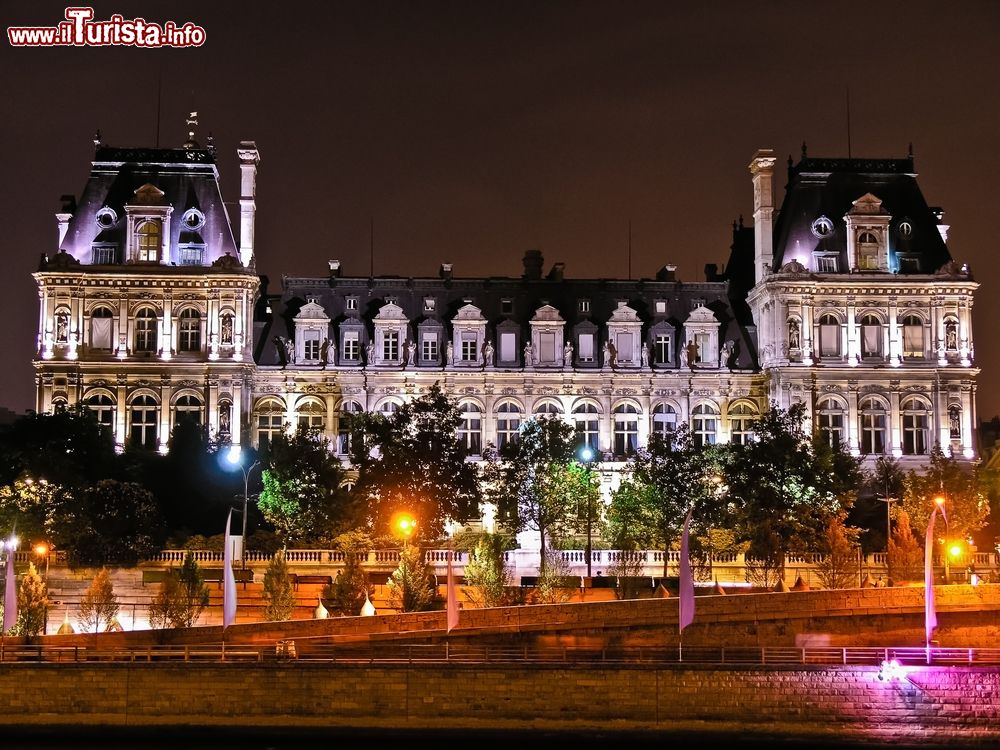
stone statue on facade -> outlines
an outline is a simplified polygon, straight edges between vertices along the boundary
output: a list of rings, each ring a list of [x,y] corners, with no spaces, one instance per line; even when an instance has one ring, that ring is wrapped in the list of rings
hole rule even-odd
[[[573,363],[573,354],[574,350],[571,342],[567,341],[564,346],[564,350],[563,355],[564,366],[571,367]]]
[[[525,367],[534,365],[534,352],[532,343],[529,339],[525,344],[523,352],[524,360],[524,365]]]
[[[791,320],[788,325],[788,349],[800,349],[800,330],[798,321],[794,320]]]
[[[957,351],[958,347],[957,330],[957,325],[953,322],[948,322],[946,325],[946,329],[945,346],[947,351]]]
[[[411,367],[415,366],[416,352],[416,345],[414,341],[410,340],[407,345],[407,365]]]
[[[641,366],[644,368],[649,366],[649,359],[650,351],[648,343],[643,343],[641,351]]]
[[[729,365],[729,362],[733,354],[735,346],[735,342],[732,340],[728,340],[723,343],[720,352],[719,363],[719,367],[725,367]]]
[[[233,342],[233,316],[229,314],[224,314],[221,319],[221,343],[231,345]]]
[[[325,366],[329,362],[330,344],[331,343],[329,337],[325,337],[320,347],[320,362]]]
[[[487,340],[484,345],[483,352],[484,366],[491,367],[494,363],[494,348],[491,340]]]
[[[373,342],[369,341],[366,346],[366,359],[365,363],[368,367],[374,364],[375,346]]]
[[[609,340],[604,341],[604,359],[603,366],[614,368],[617,366],[617,350],[613,343]]]
[[[450,365],[454,365],[454,347],[453,342],[449,341],[446,348],[446,364]]]

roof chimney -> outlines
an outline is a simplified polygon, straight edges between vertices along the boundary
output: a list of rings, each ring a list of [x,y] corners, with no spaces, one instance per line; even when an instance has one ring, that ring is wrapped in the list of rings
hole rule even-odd
[[[329,272],[330,278],[336,278],[341,276],[341,260],[328,260]]]
[[[537,249],[531,249],[526,251],[523,257],[523,267],[524,269],[523,278],[527,280],[540,280],[542,276],[543,258],[541,251]]]
[[[760,149],[755,154],[749,166],[752,178],[754,192],[755,282],[759,282],[770,273],[773,260],[773,215],[774,211],[772,183],[773,179],[773,170],[776,159],[771,149]]]
[[[656,273],[656,281],[676,282],[676,270],[677,266],[674,264],[666,264]]]
[[[244,267],[248,267],[254,255],[255,213],[256,182],[257,170],[260,159],[258,150],[254,141],[241,141],[237,150],[240,162],[241,174],[240,211],[240,259]]]
[[[548,280],[560,282],[563,281],[564,275],[565,263],[561,262],[554,263],[547,276]]]
[[[63,205],[61,211],[55,214],[57,219],[58,237],[57,248],[61,247],[63,241],[68,231],[68,224],[76,210],[76,200],[74,195],[63,195],[60,199]]]
[[[449,280],[452,278],[453,272],[453,263],[441,263],[439,271],[439,275],[442,279]]]

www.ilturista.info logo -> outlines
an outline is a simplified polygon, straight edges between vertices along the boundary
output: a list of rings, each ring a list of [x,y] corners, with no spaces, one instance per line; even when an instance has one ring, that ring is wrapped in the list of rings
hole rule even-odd
[[[67,7],[65,11],[65,20],[55,26],[45,27],[32,26],[8,27],[7,32],[11,46],[39,47],[60,46],[129,46],[153,48],[162,47],[195,47],[203,45],[206,39],[205,29],[190,22],[179,24],[169,20],[161,24],[149,22],[142,18],[126,19],[121,14],[114,14],[106,21],[94,21],[94,10],[90,7]]]

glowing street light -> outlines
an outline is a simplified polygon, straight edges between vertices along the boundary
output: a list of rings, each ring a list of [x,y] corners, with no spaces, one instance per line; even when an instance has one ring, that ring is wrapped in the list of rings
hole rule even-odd
[[[586,554],[586,575],[589,579],[592,574],[592,518],[594,511],[590,494],[588,491],[587,496],[586,525],[586,532],[587,538],[585,556]],[[593,459],[595,455],[593,449],[586,443],[579,449],[578,454],[580,459],[589,471],[589,464]]]
[[[242,569],[246,569],[246,541],[248,506],[248,482],[250,472],[256,467],[260,465],[260,461],[256,460],[250,465],[245,467],[242,463],[243,457],[240,446],[234,445],[228,450],[227,459],[230,465],[238,466],[242,471],[244,478],[243,509],[242,516],[242,531],[240,556]]]

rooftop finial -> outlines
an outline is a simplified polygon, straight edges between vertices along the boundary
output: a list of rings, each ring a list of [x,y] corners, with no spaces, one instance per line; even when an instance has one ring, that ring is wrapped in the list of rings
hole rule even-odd
[[[801,147],[801,155],[802,159],[808,158],[807,157],[807,146],[806,141],[803,140]]]
[[[914,154],[912,140],[908,145],[908,156],[911,160],[913,158]]]
[[[93,143],[96,151],[101,147],[102,143],[101,136],[101,132],[99,128],[95,132],[93,139]]]
[[[186,149],[198,148],[198,143],[194,140],[195,133],[194,129],[198,124],[198,115],[197,111],[191,111],[185,122],[189,126],[188,139],[182,146]]]
[[[744,226],[744,219],[742,214],[740,214],[739,217],[738,221],[739,223],[739,227],[742,229]]]
[[[214,143],[214,138],[211,132],[207,135],[207,144],[206,149],[210,152],[208,153],[214,154],[216,150]]]

